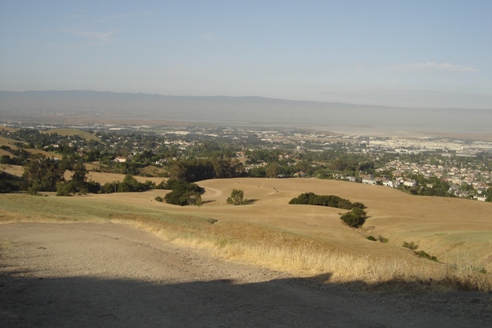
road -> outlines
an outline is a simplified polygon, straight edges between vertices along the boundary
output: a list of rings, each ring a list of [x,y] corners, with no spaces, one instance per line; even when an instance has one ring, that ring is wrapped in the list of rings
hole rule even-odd
[[[222,260],[211,256],[207,250],[179,246],[161,239],[152,234],[127,225],[108,223],[12,223],[0,225],[0,327],[492,327],[492,297],[490,293],[460,292],[436,292],[409,290],[399,287],[386,287],[367,290],[361,282],[345,285],[319,283],[315,279],[297,278],[285,274],[251,266]]]

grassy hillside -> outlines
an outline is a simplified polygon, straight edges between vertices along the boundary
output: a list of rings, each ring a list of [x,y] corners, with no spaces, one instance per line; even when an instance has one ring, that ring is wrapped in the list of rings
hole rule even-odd
[[[18,131],[18,129],[5,126],[0,126],[0,131],[14,132]]]
[[[25,144],[25,142],[15,140],[3,137],[0,136],[0,146],[7,146],[14,150],[20,149],[19,148],[16,144],[21,143],[21,144]],[[28,153],[33,154],[41,154],[47,157],[52,157],[60,159],[62,158],[62,156],[58,154],[56,154],[42,150],[38,149],[34,149],[30,148],[32,149],[25,149]],[[17,157],[6,150],[0,149],[0,156],[3,155],[7,155],[11,157]]]
[[[88,132],[80,130],[72,129],[52,129],[50,130],[42,131],[42,133],[49,134],[57,133],[58,135],[65,136],[73,136],[77,135],[89,141],[89,140],[100,141],[100,139],[92,134]]]
[[[99,222],[114,220],[134,223],[151,230],[174,242],[198,245],[211,248],[224,257],[246,261],[276,269],[289,271],[299,275],[329,274],[331,280],[376,282],[392,280],[444,282],[448,285],[458,285],[464,288],[490,290],[492,286],[492,204],[459,199],[411,196],[389,188],[336,181],[308,179],[220,179],[198,182],[205,190],[202,207],[182,207],[156,202],[153,198],[167,194],[166,190],[154,190],[143,193],[124,193],[78,197],[36,197],[24,195],[0,195],[0,221],[23,220],[87,220]],[[308,191],[327,195],[331,194],[366,204],[369,217],[362,229],[352,229],[343,224],[339,217],[345,210],[310,205],[287,205],[290,199]],[[241,206],[227,205],[226,200],[232,189],[241,189],[252,204]],[[403,241],[414,242],[423,250],[439,259],[440,263],[419,258],[409,249],[402,247]],[[387,244],[366,240],[366,235],[381,236],[388,239]]]
[[[91,171],[87,173],[87,179],[92,180],[98,182],[102,185],[108,182],[123,182],[125,175],[123,174],[109,173],[93,172]],[[0,169],[5,172],[17,176],[22,176],[23,172],[23,167],[16,165],[0,165]],[[165,178],[152,177],[148,177],[134,176],[138,181],[142,183],[149,180],[157,184],[161,183]],[[72,173],[67,171],[65,174],[65,179],[70,180]],[[49,153],[43,152],[49,154],[50,158],[53,155]]]
[[[20,141],[15,140],[0,136],[0,146],[7,146],[13,149],[17,149],[18,147],[14,144],[19,143],[25,143]]]

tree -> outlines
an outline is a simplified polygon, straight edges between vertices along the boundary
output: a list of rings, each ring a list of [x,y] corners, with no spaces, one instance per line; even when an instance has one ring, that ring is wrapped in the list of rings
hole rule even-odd
[[[362,208],[358,207],[354,207],[351,211],[344,214],[339,218],[351,227],[358,228],[364,224],[365,222],[366,216],[367,218],[366,213]]]
[[[26,190],[27,189],[27,185],[25,180],[19,177],[0,171],[0,193],[5,193],[22,190]]]
[[[233,189],[231,193],[230,197],[227,198],[227,204],[238,205],[244,205],[248,203],[248,200],[244,198],[244,192],[241,190],[237,189]]]
[[[73,169],[73,173],[70,181],[64,182],[57,182],[56,186],[57,196],[68,196],[79,193],[80,194],[85,194],[89,192],[94,193],[98,193],[101,189],[100,184],[92,180],[88,181],[86,175],[87,171],[83,163],[81,161],[75,165]]]
[[[29,162],[24,166],[24,171],[23,176],[28,182],[28,191],[33,194],[37,193],[39,191],[56,191],[56,183],[64,181],[64,169],[59,166],[58,162],[43,155],[39,154],[33,156]]]
[[[278,167],[279,167],[278,163],[274,162],[271,162],[266,168],[266,173],[267,177],[272,178],[276,178],[278,174]]]
[[[85,183],[87,179],[86,175],[87,171],[83,163],[79,162],[75,165],[74,169],[73,174],[71,178],[74,184],[81,186]]]
[[[188,205],[202,206],[201,193],[201,189],[198,185],[181,180],[175,180],[169,179],[166,187],[173,190],[164,197],[167,203],[177,205],[183,206]]]

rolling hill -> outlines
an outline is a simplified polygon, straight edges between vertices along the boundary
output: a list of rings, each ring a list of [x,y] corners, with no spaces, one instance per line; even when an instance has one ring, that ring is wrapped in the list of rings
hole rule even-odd
[[[275,269],[308,275],[332,272],[332,279],[340,281],[362,280],[372,282],[400,279],[407,281],[451,281],[466,288],[487,290],[492,288],[492,204],[462,199],[412,196],[393,189],[338,181],[310,179],[266,179],[238,178],[234,179],[217,179],[198,182],[205,190],[201,207],[183,207],[157,202],[153,198],[167,194],[167,190],[154,190],[142,193],[120,193],[79,197],[33,197],[21,195],[1,195],[2,220],[87,220],[123,222],[135,224],[159,234],[168,240],[209,248],[221,256],[232,259],[245,261]],[[287,204],[290,199],[310,190],[318,194],[335,195],[366,204],[369,217],[361,229],[348,228],[339,218],[345,210],[316,206]],[[241,189],[252,204],[241,206],[227,205],[226,200],[232,189]],[[409,249],[402,247],[404,241],[418,243],[419,249],[437,257],[440,263],[419,258]],[[114,180],[114,176],[107,177],[101,174],[92,177],[96,179]],[[387,242],[375,242],[365,239],[370,235]]]

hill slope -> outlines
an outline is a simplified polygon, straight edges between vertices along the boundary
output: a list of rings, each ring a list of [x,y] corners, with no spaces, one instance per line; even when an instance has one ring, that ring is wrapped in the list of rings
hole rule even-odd
[[[24,220],[30,218],[65,220],[123,220],[137,223],[153,231],[158,231],[174,242],[193,243],[214,249],[223,256],[242,259],[271,268],[306,274],[333,273],[332,279],[340,281],[362,280],[372,282],[400,277],[406,280],[433,280],[465,281],[466,288],[492,289],[492,204],[460,199],[411,196],[389,188],[344,182],[309,179],[242,179],[203,180],[197,184],[205,188],[202,207],[182,207],[154,201],[155,196],[164,196],[168,190],[154,190],[143,193],[121,193],[80,197],[31,197],[20,195],[0,195],[3,220]],[[362,229],[350,229],[338,218],[344,210],[325,207],[287,204],[290,199],[308,190],[320,194],[331,194],[366,204],[369,217]],[[226,200],[232,189],[241,189],[252,203],[244,206],[227,205]],[[419,249],[439,258],[441,263],[420,259],[409,249],[402,247],[404,241],[419,244]],[[373,242],[366,239],[366,235],[381,236],[388,239],[388,243]]]

